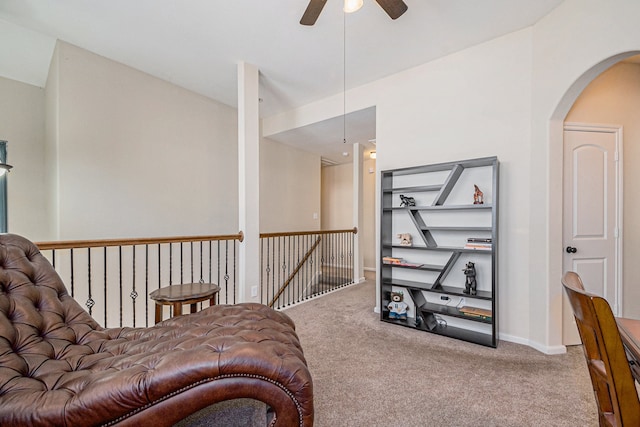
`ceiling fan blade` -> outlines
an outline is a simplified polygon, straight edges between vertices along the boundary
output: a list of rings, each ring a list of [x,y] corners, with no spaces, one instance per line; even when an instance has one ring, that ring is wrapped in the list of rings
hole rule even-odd
[[[390,17],[394,20],[398,18],[407,11],[408,7],[403,0],[375,0],[385,11]]]
[[[300,21],[300,24],[310,26],[314,25],[319,16],[327,1],[328,0],[310,0],[310,1]]]

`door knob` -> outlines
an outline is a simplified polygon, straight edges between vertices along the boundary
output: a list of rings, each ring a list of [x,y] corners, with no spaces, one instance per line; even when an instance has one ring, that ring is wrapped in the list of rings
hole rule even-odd
[[[566,252],[569,253],[576,253],[577,251],[578,250],[574,247],[568,246],[566,248]]]

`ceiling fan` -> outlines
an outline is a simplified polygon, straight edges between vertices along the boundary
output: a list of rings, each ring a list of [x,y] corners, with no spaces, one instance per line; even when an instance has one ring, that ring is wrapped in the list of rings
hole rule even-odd
[[[308,26],[314,25],[327,1],[328,0],[310,0],[308,5],[300,21],[300,24]],[[392,19],[396,19],[406,12],[408,7],[403,0],[375,0]],[[362,4],[360,0],[360,5]]]

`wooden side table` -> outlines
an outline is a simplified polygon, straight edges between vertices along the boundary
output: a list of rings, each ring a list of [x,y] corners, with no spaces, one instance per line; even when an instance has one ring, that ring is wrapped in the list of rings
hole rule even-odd
[[[148,295],[155,301],[155,323],[162,321],[162,305],[173,305],[173,316],[178,316],[182,314],[182,304],[190,304],[191,308],[191,313],[197,312],[197,303],[209,299],[211,305],[215,305],[215,295],[219,292],[220,288],[218,285],[210,283],[186,283],[188,284],[173,285],[155,290]]]

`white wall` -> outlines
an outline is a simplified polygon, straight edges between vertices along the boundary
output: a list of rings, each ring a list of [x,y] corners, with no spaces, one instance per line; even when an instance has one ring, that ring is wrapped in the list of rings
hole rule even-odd
[[[378,84],[395,88],[377,99],[377,162],[380,170],[497,155],[500,162],[499,263],[498,277],[499,329],[502,338],[521,340],[529,335],[529,319],[521,314],[528,312],[528,241],[529,199],[526,194],[529,183],[530,117],[531,93],[530,81],[531,55],[531,29],[519,31],[388,78]],[[382,93],[382,85],[377,90]]]
[[[322,229],[327,230],[348,229],[353,227],[353,167],[351,163],[339,165],[322,167]]]
[[[44,122],[44,89],[4,78],[0,78],[0,140],[7,140],[7,161],[14,167],[7,177],[8,200],[8,231],[26,236],[33,239],[40,239],[48,237],[47,230],[46,192],[44,166],[44,153],[43,148],[45,135]]]
[[[351,163],[340,165],[322,167],[322,230],[341,229],[349,229],[353,227],[353,165]],[[362,204],[363,214],[363,219],[358,231],[363,257],[363,265],[365,269],[375,270],[377,257],[375,246],[376,231],[375,227],[376,207],[376,176],[375,171],[376,161],[371,159],[365,159],[363,163],[363,200]],[[373,169],[374,173],[369,173],[369,169]]]
[[[234,109],[66,43],[59,43],[55,53],[58,68],[57,99],[50,102],[58,106],[57,117],[58,195],[59,213],[57,238],[64,239],[167,236],[205,234],[226,234],[238,231],[237,148],[237,113]]]
[[[44,171],[46,183],[46,210],[48,213],[46,223],[47,236],[41,240],[53,240],[59,236],[59,211],[58,192],[59,184],[58,163],[59,107],[58,109],[59,93],[59,63],[58,44],[56,44],[51,60],[45,91],[45,144],[44,149],[45,162]]]
[[[125,66],[63,42],[58,42],[50,66],[46,90],[6,79],[0,79],[0,122],[4,139],[9,139],[9,161],[16,166],[9,177],[9,229],[37,241],[63,239],[137,237],[176,235],[234,233],[238,231],[237,122],[236,110]],[[261,225],[264,232],[320,229],[320,157],[264,139],[261,148]]]
[[[640,318],[640,285],[636,278],[635,263],[640,256],[640,218],[637,214],[640,209],[640,171],[637,166],[640,162],[640,123],[639,119],[640,103],[640,64],[618,63],[597,77],[581,94],[566,117],[566,121],[597,124],[614,124],[623,126],[623,170],[624,191],[623,235],[623,313],[624,317]]]
[[[515,340],[525,341],[529,334],[528,303],[528,239],[529,201],[525,191],[529,185],[529,168],[531,96],[531,29],[520,31],[352,90],[347,97],[350,101],[349,111],[376,105],[377,171],[402,167],[497,155],[501,162],[501,180],[500,249],[499,272],[500,330],[502,336]],[[293,126],[305,121],[317,119],[324,113],[331,118],[330,110],[336,106],[331,98],[273,118],[279,128],[288,117]]]
[[[296,149],[269,139],[263,138],[260,145],[260,232],[265,233],[280,232],[311,231],[320,230],[320,155],[314,154]]]
[[[376,205],[377,201],[376,196],[376,187],[377,185],[375,172],[376,168],[376,160],[368,159],[366,154],[363,166],[363,200],[362,204],[363,212],[363,218],[362,223],[358,231],[362,248],[363,256],[363,265],[365,269],[372,270],[376,270],[376,261],[378,257],[378,252],[376,252],[376,232],[375,221],[377,214]],[[373,173],[368,172],[372,169]]]

